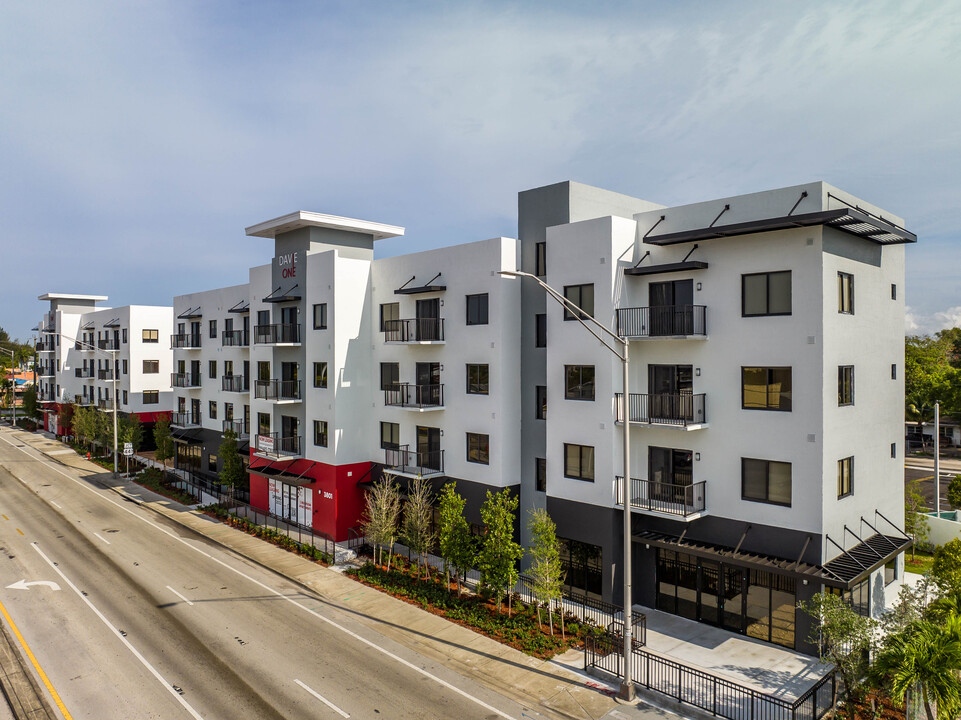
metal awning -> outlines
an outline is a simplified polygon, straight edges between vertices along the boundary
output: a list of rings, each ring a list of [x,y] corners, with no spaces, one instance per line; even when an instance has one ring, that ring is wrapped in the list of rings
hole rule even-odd
[[[95,323],[92,319],[86,323],[82,325],[80,329],[83,330],[90,330],[94,328],[95,327]]]
[[[105,323],[103,327],[108,328],[116,328],[120,327],[120,317],[110,320],[109,322]]]
[[[914,243],[918,240],[915,234],[862,210],[847,207],[838,209],[778,217],[720,226],[708,227],[645,237],[642,242],[659,246],[698,241],[810,226],[827,226],[881,245]]]
[[[253,467],[248,468],[249,473],[261,476],[270,479],[275,479],[289,485],[304,486],[312,484],[316,481],[312,478],[305,476],[308,470],[312,467],[313,463],[310,463],[300,474],[286,470],[284,467],[276,467],[272,465]]]
[[[638,266],[625,269],[624,274],[630,276],[635,276],[650,275],[693,270],[708,269],[708,263],[703,261],[684,261],[686,262],[668,263],[664,263],[656,265]]]
[[[249,300],[243,299],[227,310],[227,312],[234,313],[249,313],[250,309],[250,305]]]
[[[202,317],[202,313],[201,306],[197,306],[196,308],[189,308],[181,314],[176,317],[179,319],[194,319]]]
[[[433,278],[423,285],[407,287],[416,279],[416,275],[411,277],[407,282],[395,291],[395,294],[402,295],[409,295],[436,292],[441,292],[446,290],[446,283],[442,281],[441,283],[434,282],[442,275],[439,271]]]
[[[202,444],[201,433],[202,435],[202,430],[198,428],[185,430],[175,429],[171,429],[171,438],[174,442],[189,445],[197,445]]]
[[[910,538],[884,535],[880,533],[875,534],[861,541],[852,548],[845,550],[836,545],[830,536],[826,536],[829,541],[841,550],[840,554],[823,565],[823,572],[844,583],[844,589],[850,589],[861,582],[877,569],[884,565],[909,548],[914,543]]]
[[[302,296],[298,283],[296,283],[282,290],[283,286],[279,286],[265,298],[263,298],[263,302],[267,302],[276,303],[300,300]]]

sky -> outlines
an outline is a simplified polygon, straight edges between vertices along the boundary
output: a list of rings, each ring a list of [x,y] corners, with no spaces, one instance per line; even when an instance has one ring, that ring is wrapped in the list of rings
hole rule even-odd
[[[377,242],[378,258],[516,233],[517,191],[570,179],[672,206],[823,179],[903,219],[920,240],[907,248],[907,333],[930,332],[961,323],[961,80],[961,0],[934,2],[469,2],[324,2],[78,2],[0,0],[0,327],[25,340],[46,308],[35,298],[46,291],[108,295],[108,305],[169,304],[179,294],[246,282],[248,267],[270,262],[272,241],[244,236],[244,227],[300,209],[405,226],[405,237]]]

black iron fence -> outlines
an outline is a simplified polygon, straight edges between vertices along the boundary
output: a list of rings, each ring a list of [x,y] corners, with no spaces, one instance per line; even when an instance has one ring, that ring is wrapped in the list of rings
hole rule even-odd
[[[249,345],[247,332],[243,330],[226,330],[222,332],[222,346],[245,346]]]
[[[417,385],[403,384],[397,384],[384,390],[385,396],[385,405],[390,406],[410,407],[414,408],[441,407],[444,403],[444,384]]]
[[[283,324],[254,325],[254,342],[260,344],[292,344],[301,342],[301,324],[281,323]]]
[[[179,412],[171,413],[170,421],[170,425],[183,428],[188,427],[201,426],[201,413],[199,412]]]
[[[190,388],[200,387],[201,383],[201,378],[200,373],[171,373],[171,384],[173,387]]]
[[[269,434],[259,434],[254,437],[254,447],[256,451],[270,455],[277,455],[298,456],[302,454],[302,449],[301,436],[293,436],[283,437],[277,432]]]
[[[407,319],[388,320],[384,322],[385,342],[435,342],[444,341],[444,320],[440,318],[414,318]]]
[[[630,422],[663,425],[688,426],[686,425],[706,423],[705,394],[680,393],[676,394],[648,394],[630,393],[628,404]],[[615,393],[615,402],[618,422],[624,422],[623,393]]]
[[[444,473],[444,450],[424,452],[411,451],[404,445],[403,447],[394,449],[390,448],[385,449],[385,469],[399,472],[415,474],[421,476],[426,476]]]
[[[631,508],[639,509],[684,517],[704,511],[706,506],[706,481],[686,484],[669,484],[635,478],[631,478],[629,488]],[[615,502],[619,505],[623,506],[623,476],[616,476],[615,491]]]
[[[302,396],[300,380],[283,380],[272,379],[268,380],[255,380],[255,399],[279,400],[299,400]]]
[[[237,439],[247,439],[249,436],[249,422],[241,420],[225,419],[222,426],[224,434],[225,433],[232,429]]]
[[[201,347],[201,334],[198,333],[192,334],[175,334],[171,336],[171,348],[197,348]]]
[[[682,336],[706,336],[706,307],[698,305],[676,305],[672,306],[628,308],[617,309],[617,332],[621,337],[636,338]]]
[[[225,392],[249,392],[249,385],[247,377],[242,375],[224,375],[222,378],[222,390]]]

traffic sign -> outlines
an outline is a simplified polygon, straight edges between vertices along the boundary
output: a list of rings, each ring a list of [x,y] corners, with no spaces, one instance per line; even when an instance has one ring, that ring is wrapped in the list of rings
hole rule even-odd
[[[126,456],[131,456],[134,454],[133,447],[132,443],[128,442],[124,443],[123,454]]]

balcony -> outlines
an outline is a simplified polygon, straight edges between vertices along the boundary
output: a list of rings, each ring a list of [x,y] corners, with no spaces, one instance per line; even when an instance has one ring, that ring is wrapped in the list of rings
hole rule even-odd
[[[97,344],[98,348],[102,350],[113,351],[119,349],[119,344],[117,340],[113,339],[100,339]]]
[[[222,332],[222,346],[249,346],[248,333],[243,330],[234,330],[228,331],[226,330]]]
[[[170,426],[182,429],[201,428],[201,413],[199,412],[176,412],[171,414],[170,422]]]
[[[238,440],[245,440],[249,439],[249,423],[239,420],[228,419],[223,421],[223,433],[226,434],[229,430],[233,430]]]
[[[85,407],[94,405],[94,401],[92,397],[88,398],[87,396],[75,395],[74,398],[74,404]],[[50,395],[49,400],[52,401],[55,399],[52,392]]]
[[[385,405],[405,408],[417,411],[444,410],[444,384],[417,385],[399,384],[385,390]]]
[[[696,430],[706,428],[705,394],[642,394],[630,393],[628,408],[630,422],[634,424],[683,430]],[[615,402],[617,422],[623,422],[624,417],[623,406],[623,393],[615,393]]]
[[[279,433],[265,434],[259,434],[254,437],[254,454],[273,459],[281,458],[288,459],[298,458],[303,456],[301,436],[280,437]]]
[[[302,398],[301,385],[301,381],[297,380],[280,380],[273,379],[269,380],[256,380],[255,385],[254,398],[282,402],[299,402]]]
[[[53,352],[55,349],[55,343],[51,340],[44,341],[39,341],[36,346],[37,352]]]
[[[386,320],[384,326],[385,342],[389,343],[410,344],[439,344],[445,342],[444,333],[444,320],[439,318],[414,318],[410,319]]]
[[[201,387],[201,377],[200,373],[171,373],[171,383],[172,387],[183,388],[197,388]]]
[[[171,349],[197,349],[201,347],[201,334],[177,334],[171,335]]]
[[[254,342],[257,344],[294,346],[301,344],[301,324],[271,324],[269,325],[254,325]]]
[[[75,377],[85,379],[91,379],[95,377],[95,368],[91,366],[89,367],[81,367],[75,368]]]
[[[706,339],[706,307],[698,305],[680,305],[676,306],[625,308],[617,309],[617,334],[628,339]]]
[[[45,366],[41,365],[38,372],[38,376],[42,378],[53,377],[55,376],[55,374],[52,366]]]
[[[222,391],[227,392],[245,393],[249,392],[249,384],[247,378],[241,375],[224,375],[222,378]]]
[[[385,450],[385,470],[392,473],[409,477],[415,477],[426,478],[444,475],[444,451],[418,452],[409,450],[406,446],[395,449],[389,448]]]
[[[113,402],[111,398],[107,397],[98,399],[97,404],[98,409],[108,411],[112,411],[114,407]]]
[[[99,369],[97,372],[97,376],[99,380],[114,380],[114,373],[113,369]]]
[[[706,514],[706,482],[679,484],[663,483],[635,478],[631,478],[629,489],[631,509],[654,515],[681,518],[687,521],[696,519]],[[615,504],[623,507],[623,477],[617,475],[615,485]]]

